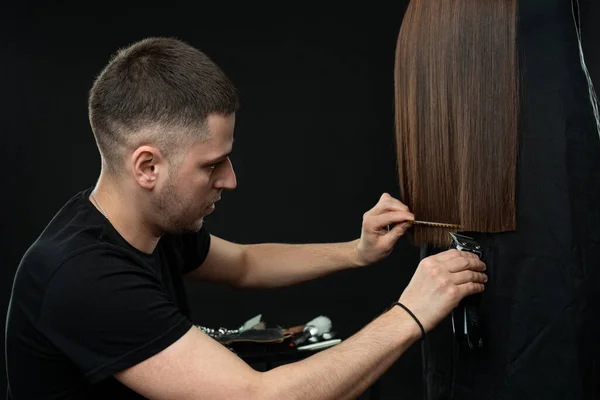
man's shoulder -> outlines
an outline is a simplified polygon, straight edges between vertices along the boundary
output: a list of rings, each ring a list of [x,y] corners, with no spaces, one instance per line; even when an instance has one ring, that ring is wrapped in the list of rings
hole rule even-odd
[[[80,247],[71,246],[67,249],[51,248],[49,241],[33,245],[23,258],[14,279],[12,297],[21,308],[30,310],[40,317],[53,308],[84,307],[94,307],[109,297],[113,297],[124,288],[160,287],[159,279],[142,260],[136,259],[135,254],[121,247],[102,242],[87,241]]]
[[[136,264],[136,260],[126,249],[103,241],[88,238],[82,233],[74,233],[72,237],[67,239],[60,239],[40,237],[27,251],[21,260],[15,279],[34,280],[43,287],[52,280],[80,280],[87,276],[91,279],[109,271],[111,266],[119,265],[121,269],[126,266]]]
[[[45,275],[47,279],[54,274],[66,264],[91,264],[117,258],[125,259],[128,253],[126,247],[121,245],[115,238],[104,218],[88,203],[87,197],[89,189],[78,193],[67,201],[64,205],[54,216],[31,246],[27,250],[21,260],[17,274],[34,274],[39,278]]]

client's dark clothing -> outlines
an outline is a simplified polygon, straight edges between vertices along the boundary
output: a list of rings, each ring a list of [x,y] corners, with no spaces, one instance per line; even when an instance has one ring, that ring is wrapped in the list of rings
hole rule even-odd
[[[168,347],[193,326],[188,317],[188,308],[181,275],[196,268],[205,260],[210,244],[210,236],[204,228],[194,234],[162,236],[153,254],[142,253],[127,243],[88,199],[90,188],[69,200],[53,219],[23,258],[15,278],[6,327],[6,344],[8,380],[13,399],[128,399],[142,398],[113,378],[113,374],[136,364]]]
[[[569,0],[520,0],[519,5],[519,40],[522,77],[522,94],[518,172],[517,231],[499,234],[470,234],[482,243],[489,279],[481,304],[485,346],[481,354],[475,354],[455,345],[449,317],[432,332],[426,344],[426,387],[429,399],[511,399],[576,400],[598,398],[599,392],[593,388],[600,373],[600,341],[598,333],[600,274],[600,140],[593,115],[587,84],[580,62],[576,34]]]

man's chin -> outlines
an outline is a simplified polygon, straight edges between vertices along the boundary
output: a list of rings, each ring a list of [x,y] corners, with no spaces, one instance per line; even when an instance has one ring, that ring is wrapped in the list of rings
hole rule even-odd
[[[204,224],[204,217],[203,217],[199,219],[192,224],[187,227],[186,231],[190,233],[192,233],[200,231],[200,230]]]
[[[191,224],[184,226],[175,227],[169,230],[169,233],[174,234],[196,233],[201,229],[204,223],[204,218],[202,217],[196,221],[192,224]]]
[[[194,231],[197,232],[203,227],[204,223],[204,217],[202,217],[196,222],[193,228]]]

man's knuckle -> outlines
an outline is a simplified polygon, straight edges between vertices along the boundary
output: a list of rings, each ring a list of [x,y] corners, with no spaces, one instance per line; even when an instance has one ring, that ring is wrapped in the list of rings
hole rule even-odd
[[[438,275],[437,278],[437,282],[439,287],[442,288],[449,288],[453,286],[450,283],[450,279],[449,281],[448,277]]]
[[[423,259],[420,264],[423,269],[428,270],[432,267],[435,263],[432,259],[428,257]]]
[[[431,278],[436,278],[438,277],[440,273],[440,269],[438,265],[434,264],[431,264],[426,266],[428,273]]]
[[[455,286],[453,285],[449,285],[445,290],[446,290],[446,294],[448,295],[450,299],[456,299],[459,295],[459,289]]]

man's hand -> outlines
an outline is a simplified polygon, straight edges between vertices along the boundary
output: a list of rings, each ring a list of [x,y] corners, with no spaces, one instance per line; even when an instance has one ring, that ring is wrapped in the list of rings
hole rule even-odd
[[[486,268],[485,264],[475,255],[469,252],[465,252],[452,249],[423,259],[420,263],[407,287],[402,294],[399,301],[412,311],[419,320],[427,332],[435,326],[459,304],[460,300],[467,296],[483,291],[487,276],[483,272]]]
[[[388,256],[391,252],[396,242],[406,231],[411,225],[405,221],[414,220],[414,216],[409,210],[407,206],[398,200],[386,193],[384,193],[377,204],[370,210],[364,214],[363,219],[361,236],[356,248],[358,261],[358,265],[366,265],[374,263]],[[395,224],[392,229],[388,231],[388,226]]]

